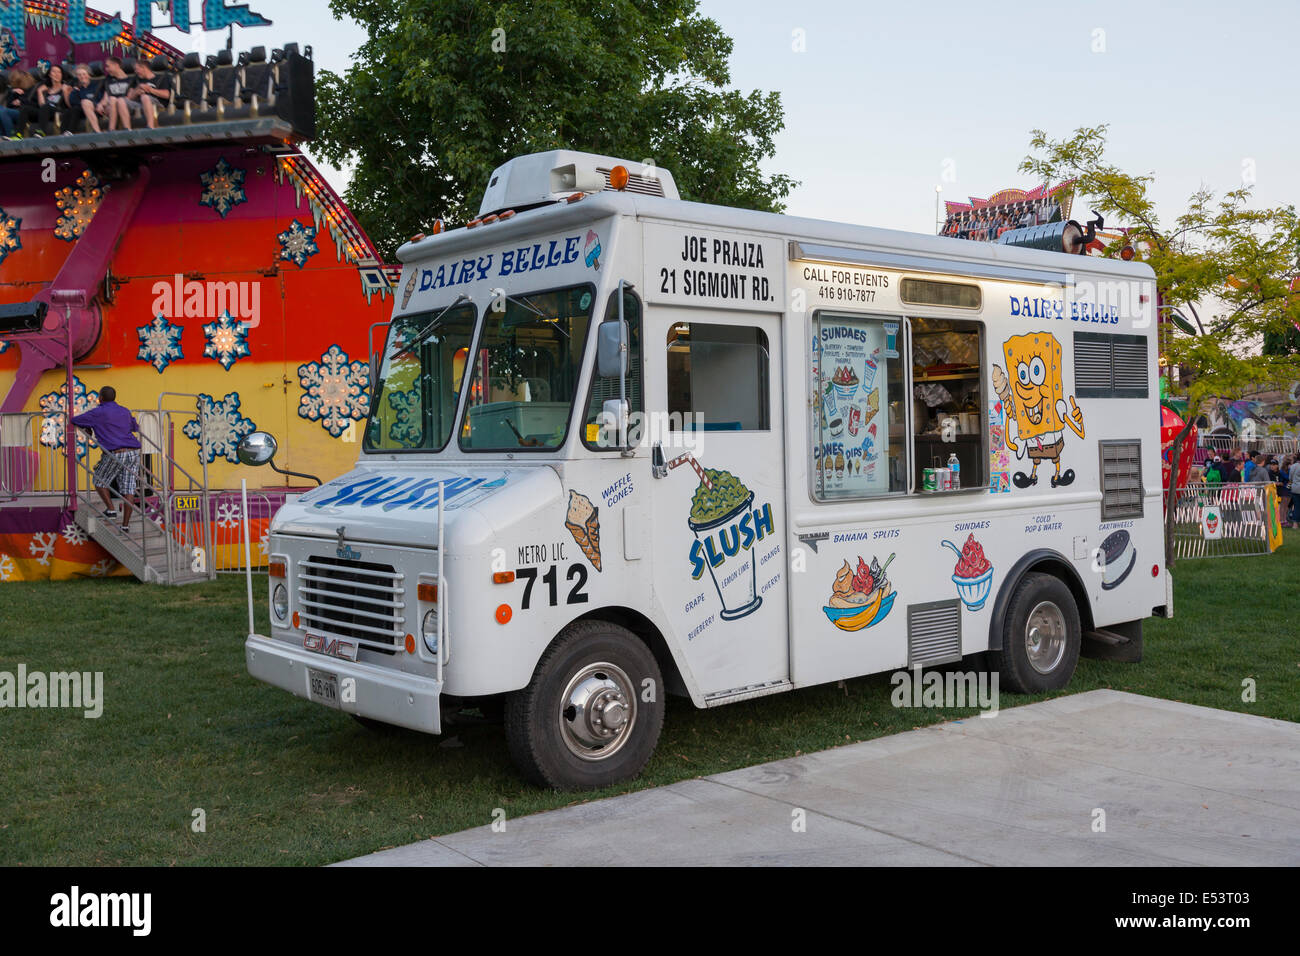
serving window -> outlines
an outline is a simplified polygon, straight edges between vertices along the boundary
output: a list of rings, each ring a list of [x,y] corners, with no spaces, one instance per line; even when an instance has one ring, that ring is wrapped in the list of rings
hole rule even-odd
[[[814,496],[822,501],[906,493],[909,450],[905,432],[905,376],[902,320],[818,312],[815,316],[812,372],[819,401],[814,411],[812,468]]]
[[[819,500],[840,500],[902,494],[941,494],[945,491],[939,470],[949,468],[955,455],[961,489],[985,487],[989,480],[989,413],[983,373],[985,348],[983,323],[968,320],[869,316],[820,312],[815,315],[811,373],[819,400],[813,414],[811,467],[813,496]]]
[[[914,318],[910,320],[913,394],[912,426],[915,455],[913,488],[922,493],[944,489],[926,487],[925,470],[948,468],[955,454],[959,467],[961,489],[987,486],[989,471],[989,429],[983,370],[985,348],[983,323],[969,320]]]

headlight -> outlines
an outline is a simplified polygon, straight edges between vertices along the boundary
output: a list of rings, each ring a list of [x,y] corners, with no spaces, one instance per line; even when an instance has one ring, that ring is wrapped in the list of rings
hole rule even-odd
[[[427,611],[422,620],[421,629],[422,635],[426,648],[435,655],[438,653],[438,612],[436,608]]]
[[[288,597],[286,587],[282,584],[277,584],[273,590],[272,597],[272,606],[274,614],[277,620],[282,621],[286,618],[288,611]]]

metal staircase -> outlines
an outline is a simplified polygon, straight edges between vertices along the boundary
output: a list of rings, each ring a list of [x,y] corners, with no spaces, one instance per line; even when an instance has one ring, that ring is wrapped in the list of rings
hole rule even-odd
[[[212,533],[205,465],[201,479],[190,474],[163,446],[171,412],[163,409],[161,395],[159,409],[133,412],[141,426],[141,470],[137,480],[137,492],[129,527],[124,529],[121,522],[122,504],[115,500],[118,518],[107,518],[102,500],[92,486],[93,467],[88,455],[75,461],[80,476],[74,502],[74,522],[115,559],[143,582],[176,585],[215,579],[216,573],[212,555]],[[191,417],[196,412],[189,408],[183,412]],[[204,411],[197,409],[201,425]]]

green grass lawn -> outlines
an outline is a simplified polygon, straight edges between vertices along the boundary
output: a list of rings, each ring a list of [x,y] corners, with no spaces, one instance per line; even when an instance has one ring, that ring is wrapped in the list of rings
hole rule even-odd
[[[521,784],[509,762],[500,726],[453,726],[439,739],[412,733],[377,736],[340,714],[253,681],[244,671],[242,637],[246,624],[243,577],[225,577],[213,583],[171,590],[123,579],[0,585],[0,670],[105,672],[104,714],[96,721],[67,710],[0,710],[0,865],[320,864],[491,822],[494,807],[513,817],[596,797],[723,771],[969,715],[974,711],[894,709],[888,674],[701,711],[673,698],[657,754],[636,783],[577,797]],[[1133,665],[1082,659],[1068,692],[1110,688],[1300,722],[1300,600],[1300,533],[1289,531],[1286,548],[1271,556],[1181,562],[1177,570],[1176,619],[1147,622],[1145,662]],[[206,811],[206,833],[191,832],[192,811]],[[1257,700],[1242,702],[1242,680],[1257,681]],[[1003,708],[1042,698],[1003,696]],[[264,608],[264,581],[256,581],[255,594]]]

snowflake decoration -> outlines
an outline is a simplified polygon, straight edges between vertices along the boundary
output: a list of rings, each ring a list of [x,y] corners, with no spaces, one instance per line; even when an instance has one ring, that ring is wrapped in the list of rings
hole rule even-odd
[[[160,313],[150,323],[136,328],[140,345],[136,358],[151,363],[160,375],[172,360],[184,358],[181,342],[182,326],[173,324]]]
[[[320,362],[311,362],[298,366],[300,384],[306,393],[301,397],[298,412],[301,418],[319,422],[328,433],[337,438],[354,422],[365,418],[369,410],[368,377],[368,363],[361,361],[349,361],[348,355],[335,343],[322,354]]]
[[[217,321],[202,326],[206,341],[203,355],[217,360],[227,372],[240,357],[251,355],[247,340],[249,327],[245,322],[234,319],[226,309]]]
[[[90,567],[87,573],[93,577],[106,577],[116,566],[117,562],[112,559],[103,559]]]
[[[8,215],[3,208],[0,208],[0,263],[3,263],[9,254],[22,248],[20,233],[22,219]]]
[[[255,422],[241,415],[239,394],[231,392],[218,401],[208,394],[200,393],[199,398],[203,416],[187,421],[182,429],[184,434],[199,444],[198,454],[202,461],[206,446],[207,462],[214,462],[219,456],[232,463],[238,463],[237,448],[240,439],[256,429]]]
[[[277,238],[281,246],[280,256],[281,260],[294,262],[300,269],[308,259],[320,252],[315,240],[317,229],[303,226],[298,220],[294,219],[287,230],[278,234]]]
[[[65,444],[65,414],[67,407],[67,386],[65,381],[58,390],[41,396],[39,402],[43,417],[41,425],[40,443],[51,448],[63,448]],[[88,391],[79,378],[74,377],[72,414],[79,415],[99,404],[98,391]],[[97,447],[97,443],[83,431],[78,431],[76,438],[76,454],[79,459],[85,457],[90,447]]]
[[[37,561],[42,566],[48,565],[53,555],[55,544],[57,540],[56,532],[41,532],[33,535],[29,545],[29,552]]]
[[[216,512],[216,523],[218,527],[226,528],[236,526],[242,518],[242,511],[240,505],[234,502],[222,501],[217,503]]]
[[[0,554],[0,581],[7,581],[12,579],[16,574],[16,566],[11,557],[7,554]]]
[[[421,419],[421,403],[420,394],[417,388],[402,392],[393,392],[388,394],[388,401],[395,414],[395,420],[389,430],[389,438],[407,448],[415,447],[420,443],[422,434]]]
[[[100,206],[104,193],[96,176],[87,169],[78,178],[74,186],[66,186],[56,192],[54,198],[60,212],[54,231],[55,237],[70,242],[79,238],[83,233]]]
[[[8,28],[0,29],[0,69],[6,70],[18,63],[21,58],[13,32]]]
[[[245,171],[230,166],[223,157],[219,159],[214,169],[200,174],[203,189],[199,204],[214,209],[223,219],[233,207],[247,201],[244,187]]]
[[[69,545],[76,546],[84,545],[88,540],[85,532],[69,518],[61,530],[61,534],[64,539]]]
[[[261,556],[269,556],[269,529],[263,532],[259,540],[259,545],[258,545]]]

